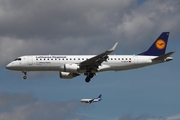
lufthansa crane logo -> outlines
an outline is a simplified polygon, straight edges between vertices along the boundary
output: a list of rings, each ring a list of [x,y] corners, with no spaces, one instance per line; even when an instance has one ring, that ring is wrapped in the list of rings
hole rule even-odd
[[[166,44],[164,40],[160,39],[156,41],[156,47],[161,50],[165,48]]]

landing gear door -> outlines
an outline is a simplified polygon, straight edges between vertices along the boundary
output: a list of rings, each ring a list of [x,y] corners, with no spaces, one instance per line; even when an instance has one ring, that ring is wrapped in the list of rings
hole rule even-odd
[[[33,57],[32,56],[28,56],[28,64],[31,65],[33,64]]]

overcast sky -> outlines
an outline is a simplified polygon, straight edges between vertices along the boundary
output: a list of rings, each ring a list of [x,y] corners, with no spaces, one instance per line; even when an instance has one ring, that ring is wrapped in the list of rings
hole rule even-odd
[[[168,120],[180,120],[180,98],[178,92],[180,89],[179,72],[179,61],[180,29],[179,25],[180,17],[180,0],[0,0],[0,78],[1,82],[0,87],[0,120],[37,120],[47,120],[51,119],[56,120],[66,119],[77,120],[107,120],[159,120],[163,119]],[[28,78],[26,81],[22,80],[23,73],[9,71],[5,69],[5,65],[17,57],[24,55],[43,54],[99,54],[112,47],[116,42],[120,42],[113,54],[137,54],[146,50],[163,31],[170,32],[169,42],[167,47],[167,51],[175,51],[174,60],[167,63],[134,70],[119,72],[110,72],[100,73],[96,76],[88,84],[84,82],[85,75],[68,81],[60,79],[57,72],[44,73],[44,72],[33,73],[28,73]],[[79,103],[78,99],[98,96],[101,92],[103,95],[103,101],[92,105],[86,105]]]

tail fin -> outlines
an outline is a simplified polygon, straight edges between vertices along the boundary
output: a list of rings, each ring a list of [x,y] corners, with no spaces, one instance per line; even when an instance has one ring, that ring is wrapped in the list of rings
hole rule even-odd
[[[156,56],[160,56],[165,54],[167,44],[169,35],[169,32],[163,32],[156,40],[148,50],[144,52],[139,54],[139,55],[143,55]]]
[[[101,98],[102,95],[101,94],[97,97],[100,98]]]

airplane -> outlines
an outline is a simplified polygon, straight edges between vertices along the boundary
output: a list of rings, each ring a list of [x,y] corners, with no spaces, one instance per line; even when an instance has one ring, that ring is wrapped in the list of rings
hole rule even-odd
[[[93,102],[98,102],[102,100],[101,97],[102,95],[101,94],[97,97],[99,98],[87,99],[81,99],[80,102],[89,103],[91,104]]]
[[[22,78],[26,79],[27,77],[27,71],[58,71],[59,73],[60,78],[67,79],[71,79],[82,74],[86,75],[85,81],[88,82],[95,76],[97,72],[112,71],[119,71],[133,69],[139,68],[147,66],[161,63],[173,60],[173,58],[169,56],[171,55],[175,52],[171,52],[165,53],[167,45],[169,34],[169,32],[163,32],[155,41],[148,50],[139,54],[129,55],[109,55],[110,53],[114,51],[118,43],[118,42],[114,44],[114,46],[110,49],[98,55],[28,55],[19,57],[14,60],[7,65],[6,68],[10,70],[21,71],[24,73],[24,77]]]

